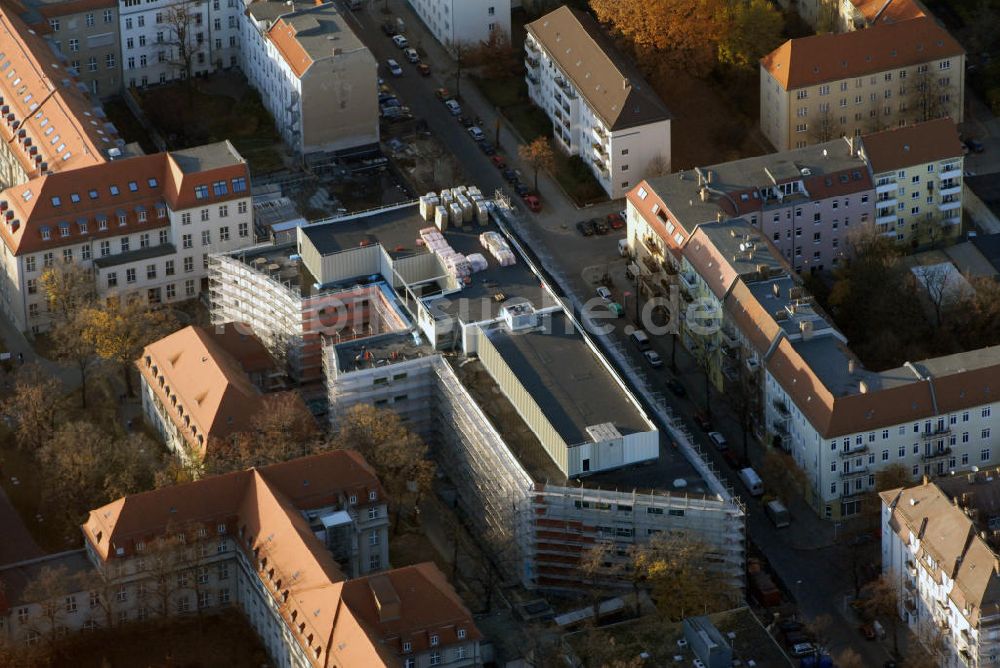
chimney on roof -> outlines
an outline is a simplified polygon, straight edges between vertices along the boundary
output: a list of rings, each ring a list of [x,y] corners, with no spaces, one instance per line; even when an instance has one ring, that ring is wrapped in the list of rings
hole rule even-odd
[[[854,374],[856,366],[855,360],[849,358],[848,363],[848,373],[850,374]]]
[[[628,90],[630,87],[630,80],[626,77],[624,78],[623,79],[623,90]]]
[[[1000,558],[996,557],[994,559],[994,572],[1000,574]]]
[[[388,577],[384,575],[377,575],[369,578],[368,583],[376,604],[380,622],[385,622],[399,619],[401,614],[401,603],[398,595]]]
[[[706,182],[710,184],[713,183],[714,179],[714,174],[713,170],[708,169],[710,170],[706,170]]]
[[[699,190],[700,202],[707,202],[709,197],[708,191],[706,187],[701,187]]]
[[[867,394],[869,391],[869,387],[866,381],[862,380],[860,381],[859,382],[859,392],[862,394]]]

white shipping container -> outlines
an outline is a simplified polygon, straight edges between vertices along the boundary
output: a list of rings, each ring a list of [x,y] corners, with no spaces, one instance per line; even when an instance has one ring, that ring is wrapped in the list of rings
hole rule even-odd
[[[441,230],[447,229],[448,224],[448,214],[447,209],[443,206],[438,206],[435,210],[435,225]]]

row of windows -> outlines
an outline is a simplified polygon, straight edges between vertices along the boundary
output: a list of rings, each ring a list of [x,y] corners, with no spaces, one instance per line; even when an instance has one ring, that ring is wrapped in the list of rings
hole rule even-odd
[[[971,420],[971,411],[963,411],[961,415],[955,414],[950,415],[946,418],[942,417],[932,420],[926,420],[923,424],[923,433],[928,434],[944,432],[946,425],[955,425],[960,421],[964,423]],[[991,418],[991,405],[979,409],[981,418]],[[854,437],[854,444],[859,446],[865,444],[865,436],[857,433]],[[848,451],[851,446],[851,437],[844,437],[842,441],[844,449]],[[921,422],[915,422],[912,426],[912,433],[921,434]],[[867,442],[872,443],[876,441],[877,433],[873,431],[867,434]],[[896,429],[899,435],[905,435],[907,431],[907,425],[899,425]],[[890,429],[882,429],[880,437],[884,440],[890,438]],[[831,450],[837,450],[837,440],[829,442]]]
[[[96,20],[94,12],[89,12],[84,15],[85,27],[94,27]],[[103,12],[103,23],[107,24],[114,22],[114,14],[112,9],[105,9]],[[49,24],[53,32],[59,32],[62,25],[60,18],[54,18],[49,20]],[[67,23],[67,28],[71,30],[76,29],[76,19],[70,19]]]
[[[825,96],[830,94],[831,88],[829,84],[825,84],[818,87],[818,95]],[[950,70],[951,66],[950,60],[943,60],[938,62],[937,66],[940,71]],[[808,89],[800,89],[796,91],[797,99],[808,99]],[[928,72],[928,66],[925,64],[917,66],[916,74],[923,74]],[[884,72],[882,80],[886,82],[892,81],[893,76],[893,72]],[[840,81],[839,88],[841,92],[847,92],[849,85],[847,81]],[[864,86],[864,77],[855,78],[855,87],[860,88]],[[873,75],[869,77],[869,85],[877,85],[879,79],[877,75]],[[907,79],[907,70],[899,70],[898,75],[899,79]]]

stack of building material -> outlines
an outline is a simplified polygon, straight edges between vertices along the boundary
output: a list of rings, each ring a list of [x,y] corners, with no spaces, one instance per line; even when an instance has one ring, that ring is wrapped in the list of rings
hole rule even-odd
[[[432,227],[420,229],[420,238],[429,250],[440,257],[451,275],[458,279],[469,276],[473,271],[467,258],[453,249],[439,230]]]
[[[427,222],[432,222],[435,218],[435,212],[441,201],[435,193],[430,193],[420,197],[419,204],[420,210],[420,214],[423,220]]]
[[[480,241],[484,248],[488,250],[498,262],[502,266],[510,266],[516,263],[516,257],[506,241],[498,232],[491,231],[480,234]]]

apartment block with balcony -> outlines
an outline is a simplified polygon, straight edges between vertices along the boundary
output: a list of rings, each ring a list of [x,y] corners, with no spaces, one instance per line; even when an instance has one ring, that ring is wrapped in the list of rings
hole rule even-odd
[[[318,152],[348,153],[369,150],[379,142],[378,104],[378,71],[376,59],[357,36],[346,18],[333,3],[320,4],[303,2],[289,3],[272,0],[262,0],[248,5],[245,17],[240,18],[242,45],[240,65],[250,84],[260,92],[264,104],[275,118],[277,128],[286,144],[298,154]]]
[[[563,6],[528,24],[525,45],[526,78],[530,99],[552,119],[556,147],[571,155],[577,155],[586,163],[609,196],[618,199],[648,175],[668,173],[670,165],[670,114],[666,107],[633,65],[617,51],[601,27],[586,13]]]
[[[945,118],[863,136],[861,143],[861,154],[870,166],[876,189],[876,204],[875,224],[878,232],[899,242],[920,245],[958,237],[961,230],[964,155],[957,128],[950,119]]]
[[[47,36],[66,58],[68,63],[77,73],[80,80],[92,95],[104,98],[118,94],[122,89],[121,51],[117,0],[30,0],[25,3],[21,18]]]
[[[144,87],[208,73],[237,65],[239,52],[239,21],[244,9],[240,0],[119,0],[119,12],[122,68],[125,86],[131,87]]]
[[[252,244],[252,215],[250,211],[249,167],[228,141],[174,152],[117,159],[86,167],[44,175],[4,191],[0,203],[4,218],[0,233],[6,252],[2,260],[3,280],[0,290],[4,310],[21,331],[41,332],[49,326],[46,300],[39,285],[44,270],[62,263],[75,263],[93,270],[98,293],[109,296],[136,296],[152,305],[195,298],[203,288],[210,253]]]
[[[938,651],[937,662],[943,668],[961,668],[994,664],[1000,647],[1000,536],[997,471],[990,469],[932,481],[926,478],[916,486],[885,491],[881,495],[882,572],[898,590],[900,617],[923,644]]]
[[[409,5],[435,38],[454,56],[459,45],[466,47],[488,41],[492,32],[500,33],[509,37],[511,33],[511,0],[409,0]]]
[[[762,131],[779,152],[825,142],[840,136],[852,137],[948,116],[958,123],[963,120],[965,53],[960,44],[929,16],[893,23],[880,23],[867,29],[839,34],[824,34],[789,40],[762,59],[760,66],[760,123]]]

